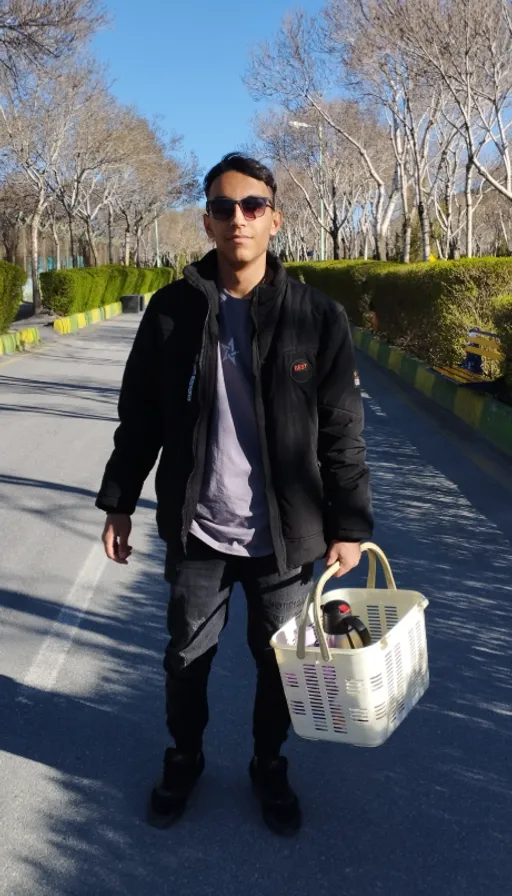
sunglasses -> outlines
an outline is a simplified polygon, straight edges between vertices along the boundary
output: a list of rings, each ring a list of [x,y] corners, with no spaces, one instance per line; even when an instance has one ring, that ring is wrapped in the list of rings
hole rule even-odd
[[[273,203],[267,197],[249,196],[241,200],[237,200],[221,197],[207,201],[206,206],[207,214],[211,215],[215,220],[227,222],[231,220],[235,214],[235,206],[239,206],[246,220],[253,220],[264,215],[267,207],[274,209]]]

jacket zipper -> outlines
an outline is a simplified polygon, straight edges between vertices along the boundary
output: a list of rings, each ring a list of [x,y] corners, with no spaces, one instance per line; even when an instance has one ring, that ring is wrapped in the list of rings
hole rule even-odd
[[[265,481],[265,487],[269,513],[269,520],[272,540],[276,556],[279,571],[283,574],[286,568],[286,550],[282,530],[280,515],[275,492],[272,482],[265,427],[265,419],[261,379],[261,364],[259,352],[257,324],[253,305],[251,314],[255,329],[253,340],[253,371],[255,379],[255,403],[256,417]],[[253,300],[257,298],[256,291]]]
[[[188,479],[187,483],[183,508],[181,540],[185,549],[188,535],[188,530],[190,526],[187,519],[192,487],[197,469],[198,465],[197,455],[198,449],[199,435],[202,417],[204,390],[204,363],[206,352],[206,336],[210,313],[210,307],[208,303],[208,307],[202,333],[202,344],[200,353],[195,362],[189,386],[187,398],[188,403],[192,400],[192,393],[197,374],[199,372],[198,414],[193,433],[193,467]]]
[[[194,386],[196,378],[199,360],[199,353],[195,359],[191,377],[189,383],[187,394],[187,403],[190,403],[192,399]]]

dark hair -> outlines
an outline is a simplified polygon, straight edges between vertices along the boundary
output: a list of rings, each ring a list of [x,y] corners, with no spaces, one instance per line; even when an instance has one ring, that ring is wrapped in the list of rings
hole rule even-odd
[[[205,177],[203,182],[205,194],[207,198],[211,187],[214,181],[223,174],[231,171],[235,171],[257,180],[262,181],[272,192],[274,202],[277,191],[277,185],[273,174],[270,169],[258,161],[241,153],[235,152],[224,156],[221,161],[210,170]]]

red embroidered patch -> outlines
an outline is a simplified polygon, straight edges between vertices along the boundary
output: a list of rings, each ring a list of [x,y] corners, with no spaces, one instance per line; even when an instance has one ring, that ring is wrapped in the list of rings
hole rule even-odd
[[[305,358],[299,358],[291,364],[290,373],[292,378],[298,382],[307,382],[312,376],[313,372],[311,364]]]

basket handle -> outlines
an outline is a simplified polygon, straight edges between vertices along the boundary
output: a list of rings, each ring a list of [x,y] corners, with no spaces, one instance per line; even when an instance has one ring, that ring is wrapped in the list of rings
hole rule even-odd
[[[397,590],[396,583],[388,560],[383,550],[375,544],[370,542],[367,542],[361,545],[361,552],[368,552],[369,568],[367,583],[367,588],[373,590],[376,586],[376,560],[379,559],[385,578],[388,590]]]
[[[337,561],[325,570],[314,587],[307,596],[302,610],[299,622],[297,646],[297,659],[304,660],[306,651],[306,631],[308,623],[309,607],[313,604],[314,621],[322,658],[324,662],[330,662],[332,656],[327,643],[321,619],[321,601],[325,584],[336,574],[341,564]],[[388,590],[397,590],[396,585],[390,565],[385,554],[377,545],[370,542],[361,545],[361,553],[368,552],[369,566],[367,588],[374,589],[376,581],[376,561],[378,557],[384,573]]]

